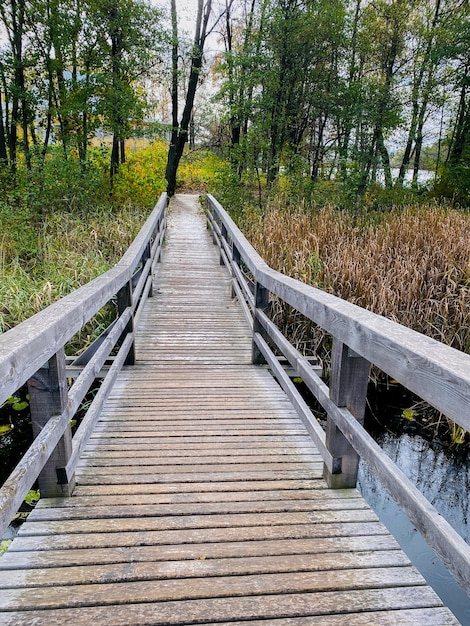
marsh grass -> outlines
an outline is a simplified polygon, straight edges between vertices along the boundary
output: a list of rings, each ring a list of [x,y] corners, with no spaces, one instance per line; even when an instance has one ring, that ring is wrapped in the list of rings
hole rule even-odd
[[[470,239],[468,235],[470,224],[470,215],[458,211],[434,206],[412,206],[404,209],[365,215],[355,225],[350,214],[327,207],[313,212],[300,209],[286,212],[279,207],[272,208],[263,215],[256,213],[245,216],[242,228],[266,262],[277,270],[407,326],[465,352],[470,352]]]
[[[100,204],[79,210],[44,211],[40,219],[25,206],[15,208],[6,204],[0,205],[0,226],[2,234],[0,238],[0,332],[4,332],[110,268],[122,255],[140,228],[146,213],[138,206],[128,203],[116,208],[109,204]]]
[[[302,207],[285,211],[280,205],[272,207],[263,214],[255,211],[244,213],[242,229],[267,263],[277,270],[395,321],[465,352],[470,352],[470,215],[464,212],[435,206],[410,206],[389,211],[364,214],[355,224],[351,214],[329,207],[308,211]],[[316,354],[323,359],[327,378],[332,338],[291,308],[274,300],[271,310],[275,321],[304,354]],[[461,445],[469,441],[464,430],[415,397],[407,410],[401,412],[401,417],[423,428],[430,439],[438,433],[451,445]],[[373,370],[374,384],[385,384],[387,379],[381,372]]]

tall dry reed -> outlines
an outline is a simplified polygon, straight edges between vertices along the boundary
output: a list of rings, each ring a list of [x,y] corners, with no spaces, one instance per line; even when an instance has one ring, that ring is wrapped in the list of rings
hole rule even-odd
[[[308,212],[304,210],[285,211],[280,208],[271,208],[263,216],[255,214],[246,216],[242,228],[253,244],[269,265],[280,271],[435,338],[463,351],[470,352],[470,216],[459,211],[431,206],[421,206],[394,210],[388,213],[365,215],[356,225],[348,213],[328,208]]]

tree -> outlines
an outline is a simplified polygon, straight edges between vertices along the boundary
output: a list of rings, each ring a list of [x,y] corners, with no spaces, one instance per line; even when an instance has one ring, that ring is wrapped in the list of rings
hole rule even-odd
[[[77,148],[85,170],[88,140],[98,126],[109,128],[114,136],[111,158],[111,180],[125,156],[125,139],[144,116],[145,94],[140,86],[143,78],[153,71],[160,60],[166,31],[161,26],[162,13],[143,0],[9,0],[0,4],[0,21],[6,36],[0,43],[5,48],[0,53],[0,164],[8,163],[12,172],[16,172],[20,146],[29,171],[33,166],[33,153],[29,144],[33,143],[40,158],[34,161],[35,166],[42,167],[50,142],[59,140],[62,145],[64,159],[68,159],[72,149]],[[42,130],[42,147],[39,146],[37,129]]]
[[[211,11],[212,0],[198,0],[198,8],[196,20],[194,40],[191,53],[189,77],[184,107],[180,123],[178,123],[178,105],[177,82],[178,78],[177,25],[176,2],[172,2],[171,8],[173,31],[173,50],[172,83],[173,95],[172,99],[173,111],[172,115],[173,121],[172,135],[168,155],[166,170],[167,192],[169,197],[174,195],[176,188],[176,174],[188,137],[192,111],[200,74],[202,68],[204,48],[209,31],[209,22]]]
[[[441,188],[445,194],[453,197],[463,204],[469,205],[470,183],[470,19],[464,2],[459,6],[463,10],[460,15],[456,12],[455,16],[453,41],[451,46],[452,56],[455,66],[454,80],[457,91],[457,103],[450,127],[450,137],[448,153],[442,177]]]
[[[25,39],[25,23],[27,7],[26,0],[11,0],[0,4],[0,17],[6,32],[7,40],[9,45],[8,56],[9,64],[2,64],[2,81],[4,85],[4,93],[6,116],[6,123],[3,127],[4,135],[2,142],[8,143],[8,152],[11,171],[15,175],[17,168],[18,140],[18,128],[22,127],[23,137],[23,148],[28,169],[31,169],[31,161],[28,137],[28,124],[31,117],[31,113],[25,76],[25,68],[28,62],[24,51]]]
[[[163,30],[160,24],[161,13],[156,9],[142,0],[94,0],[95,13],[94,17],[98,35],[97,40],[100,56],[100,65],[96,70],[96,87],[99,98],[98,109],[105,116],[106,124],[112,132],[112,146],[110,166],[110,175],[111,185],[120,165],[125,161],[125,141],[131,133],[131,126],[143,119],[145,104],[144,92],[137,88],[139,79],[150,72],[160,60]]]

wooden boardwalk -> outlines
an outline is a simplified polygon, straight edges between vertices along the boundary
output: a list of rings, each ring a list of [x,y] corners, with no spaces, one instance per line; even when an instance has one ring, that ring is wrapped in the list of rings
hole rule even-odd
[[[137,345],[137,365],[123,370],[82,458],[77,477],[78,485],[72,498],[41,501],[0,562],[0,624],[136,624],[247,624],[295,626],[458,624],[355,490],[329,491],[322,479],[322,462],[304,428],[282,391],[266,369],[251,365],[251,334],[237,301],[230,299],[230,280],[219,260],[193,196],[177,196],[172,205],[166,248],[156,276],[154,298],[149,301],[141,321]]]

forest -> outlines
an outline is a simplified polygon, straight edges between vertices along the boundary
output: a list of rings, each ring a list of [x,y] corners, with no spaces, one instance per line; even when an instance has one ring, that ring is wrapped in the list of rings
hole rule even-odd
[[[143,0],[6,0],[0,4],[0,216],[2,230],[0,264],[0,328],[2,332],[104,270],[119,257],[161,191],[211,191],[221,200],[266,255],[278,249],[271,261],[278,268],[465,350],[470,347],[467,298],[469,286],[467,220],[470,186],[470,24],[468,0],[198,0],[188,7],[174,0],[153,5]],[[292,224],[304,224],[300,237],[283,240],[284,223]],[[371,249],[369,267],[355,261],[366,242]],[[417,268],[415,258],[424,263],[414,280],[404,279]],[[385,287],[384,276],[403,277]],[[332,247],[335,232],[343,233],[337,248]],[[421,229],[421,236],[408,239],[410,229]]]
[[[131,137],[170,138],[170,155],[178,164],[186,143],[216,150],[231,161],[235,174],[247,182],[272,188],[282,175],[310,195],[318,182],[335,180],[340,186],[344,202],[359,208],[369,186],[380,177],[386,187],[402,188],[409,169],[413,188],[419,187],[419,171],[424,168],[435,171],[435,194],[463,204],[468,201],[469,184],[470,80],[470,30],[467,0],[227,0],[223,3],[199,0],[191,25],[194,35],[187,34],[178,24],[180,10],[175,0],[155,6],[141,0],[8,0],[0,6],[0,167],[3,185],[13,185],[20,169],[33,181],[40,175],[51,152],[60,150],[63,161],[76,158],[85,171],[91,144],[104,135],[108,140],[111,180],[126,157],[125,144]]]

